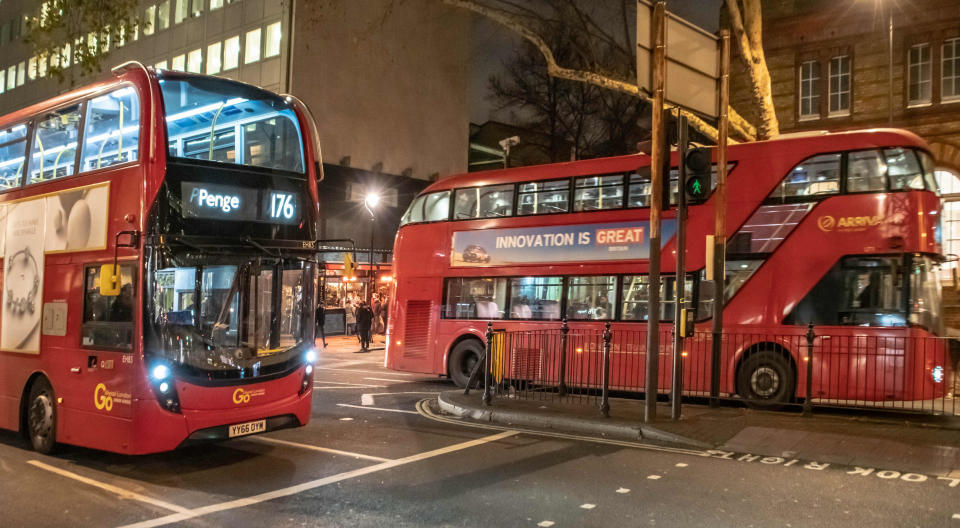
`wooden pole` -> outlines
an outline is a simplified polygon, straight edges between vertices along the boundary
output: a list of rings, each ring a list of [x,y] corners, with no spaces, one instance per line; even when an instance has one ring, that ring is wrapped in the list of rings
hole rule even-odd
[[[711,407],[718,404],[722,346],[722,338],[725,280],[726,211],[727,144],[728,140],[729,75],[730,65],[730,31],[725,29],[721,33],[721,56],[719,105],[720,113],[718,125],[717,168],[717,183],[715,193],[714,265],[715,292],[712,337],[711,386],[710,399]]]
[[[653,45],[652,78],[651,86],[653,95],[651,134],[651,188],[650,211],[648,311],[646,358],[645,395],[645,423],[656,421],[657,407],[659,354],[660,301],[660,254],[662,193],[663,169],[663,156],[670,156],[664,143],[665,133],[663,118],[664,91],[666,72],[666,9],[664,0],[658,0],[654,6],[651,28]]]

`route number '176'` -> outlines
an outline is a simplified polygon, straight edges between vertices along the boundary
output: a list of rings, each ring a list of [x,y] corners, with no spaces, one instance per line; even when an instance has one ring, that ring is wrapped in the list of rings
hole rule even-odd
[[[271,193],[270,206],[270,217],[277,219],[285,219],[289,220],[293,218],[295,211],[292,194],[286,193],[275,192]]]

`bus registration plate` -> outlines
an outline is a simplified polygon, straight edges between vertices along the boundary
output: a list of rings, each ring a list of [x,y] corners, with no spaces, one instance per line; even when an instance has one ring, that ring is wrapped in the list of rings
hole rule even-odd
[[[229,438],[264,432],[266,429],[266,420],[261,420],[239,424],[229,426]]]

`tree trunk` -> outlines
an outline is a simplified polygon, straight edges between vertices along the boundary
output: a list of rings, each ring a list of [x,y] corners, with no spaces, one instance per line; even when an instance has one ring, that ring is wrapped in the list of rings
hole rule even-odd
[[[751,86],[751,94],[760,114],[760,121],[756,139],[771,139],[779,136],[779,125],[772,97],[771,80],[765,59],[762,43],[762,13],[760,0],[725,0],[733,32],[738,44],[749,74]],[[743,3],[742,15],[738,1]]]

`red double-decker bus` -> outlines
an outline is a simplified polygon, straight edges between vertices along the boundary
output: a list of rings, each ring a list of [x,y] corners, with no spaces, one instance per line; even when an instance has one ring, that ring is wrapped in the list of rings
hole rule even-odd
[[[947,362],[944,346],[910,357],[909,339],[943,335],[937,267],[941,261],[939,201],[931,157],[922,139],[907,131],[887,129],[836,133],[813,133],[729,147],[724,334],[762,336],[760,341],[724,337],[722,393],[780,403],[802,395],[803,335],[812,322],[819,336],[813,360],[825,386],[814,386],[813,394],[836,399],[920,399],[942,395]],[[386,365],[394,370],[445,375],[463,387],[482,350],[488,321],[508,332],[558,329],[566,317],[571,331],[600,331],[608,321],[615,332],[646,329],[649,259],[649,156],[627,156],[458,175],[435,182],[414,201],[401,222],[394,249],[395,291],[390,312]],[[701,393],[709,390],[710,345],[710,299],[700,293],[706,253],[704,237],[713,233],[716,199],[712,197],[689,208],[686,295],[697,315],[697,339],[688,340],[684,390]],[[673,207],[664,212],[660,319],[668,335],[675,310],[676,215]],[[614,344],[610,385],[615,388],[637,387],[628,380],[643,379],[642,338],[632,345]],[[661,351],[660,387],[669,384],[669,350]],[[521,352],[541,356],[514,360],[529,365],[552,352],[532,348]],[[674,204],[677,190],[677,169],[671,171]],[[859,346],[861,356],[847,348]]]
[[[0,317],[0,427],[22,431],[37,451],[50,452],[58,442],[130,454],[142,454],[173,449],[186,442],[227,438],[306,424],[310,416],[312,390],[317,196],[320,161],[313,119],[301,101],[228,80],[145,68],[136,62],[114,68],[112,77],[0,118],[0,247],[3,295]]]

